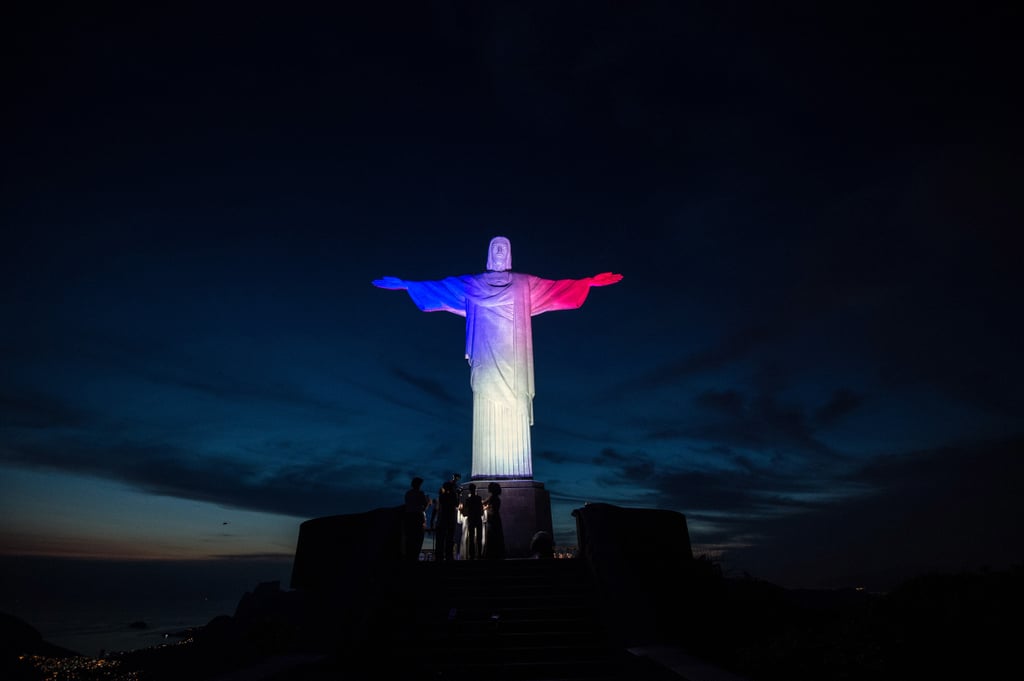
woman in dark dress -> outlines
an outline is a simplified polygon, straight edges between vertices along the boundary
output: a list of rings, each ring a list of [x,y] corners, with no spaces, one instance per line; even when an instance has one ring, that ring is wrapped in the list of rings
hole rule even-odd
[[[428,498],[421,489],[423,479],[419,477],[414,477],[411,482],[410,489],[406,491],[404,499],[403,528],[404,543],[403,548],[403,557],[409,561],[418,561],[421,552],[425,534],[426,520],[425,511],[430,502]]]
[[[501,497],[501,486],[495,482],[491,482],[488,486],[489,496],[484,500],[483,504],[485,511],[485,519],[483,557],[487,559],[500,560],[505,558],[505,541],[500,513]]]

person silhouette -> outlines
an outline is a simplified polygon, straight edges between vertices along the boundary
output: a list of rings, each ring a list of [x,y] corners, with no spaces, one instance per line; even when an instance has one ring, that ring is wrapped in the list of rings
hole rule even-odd
[[[455,559],[455,541],[457,526],[457,518],[460,492],[459,481],[462,476],[458,473],[453,473],[451,478],[443,483],[438,493],[437,506],[437,520],[435,534],[435,552],[439,561],[450,561]]]
[[[430,500],[421,489],[423,479],[415,476],[411,481],[410,489],[406,491],[404,498],[403,513],[403,558],[408,561],[417,561],[421,552],[425,534],[426,520],[425,512]]]
[[[483,507],[485,511],[485,525],[483,555],[484,559],[497,560],[505,559],[505,540],[500,512],[501,498],[501,486],[496,482],[490,482],[488,486],[489,496],[483,502]]]
[[[541,530],[534,534],[531,541],[530,550],[533,557],[539,559],[549,559],[554,557],[554,540],[549,532]]]
[[[464,555],[465,559],[470,560],[482,558],[483,554],[483,545],[482,540],[484,511],[483,506],[483,500],[476,492],[476,486],[473,482],[467,486],[468,493],[460,505],[460,511],[464,517],[465,537],[465,547]]]

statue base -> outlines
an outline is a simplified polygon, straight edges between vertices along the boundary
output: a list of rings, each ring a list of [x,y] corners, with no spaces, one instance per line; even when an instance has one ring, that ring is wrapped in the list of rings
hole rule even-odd
[[[553,529],[550,496],[543,483],[532,480],[506,480],[473,477],[470,481],[476,485],[478,495],[485,499],[489,496],[487,485],[494,481],[501,486],[501,516],[505,539],[507,558],[532,558],[531,543],[534,536],[538,531],[545,531],[554,537]]]

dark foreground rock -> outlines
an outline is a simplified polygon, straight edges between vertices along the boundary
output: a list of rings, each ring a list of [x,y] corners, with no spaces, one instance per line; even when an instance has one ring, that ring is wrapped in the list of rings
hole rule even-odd
[[[34,656],[59,659],[75,657],[77,653],[45,641],[40,633],[34,627],[13,615],[0,612],[0,678],[13,681],[18,681],[42,678],[42,673],[27,659]]]
[[[659,618],[661,629],[647,642],[670,645],[752,681],[884,680],[962,675],[966,678],[992,677],[1014,661],[1019,629],[1015,621],[1024,602],[1024,570],[922,576],[909,581],[888,594],[871,594],[850,590],[826,591],[793,591],[752,579],[721,579],[702,610],[676,610],[677,625],[670,625],[668,616]],[[266,584],[242,599],[239,615],[214,619],[187,644],[129,652],[120,656],[125,669],[137,670],[147,679],[216,678],[315,681],[322,678],[376,678],[398,657],[379,652],[415,634],[415,620],[401,620],[411,608],[382,594],[378,614],[361,620],[362,633],[345,621],[349,615],[339,603],[333,614],[304,602],[305,596],[297,592],[274,591]]]
[[[756,579],[726,579],[712,561],[691,556],[688,542],[673,541],[673,534],[686,533],[685,520],[674,514],[592,505],[578,512],[580,550],[576,559],[540,561],[580,565],[573,587],[587,581],[588,599],[599,613],[601,645],[617,651],[665,646],[752,681],[880,681],[911,678],[990,678],[1015,665],[1020,613],[1024,607],[1024,569],[921,575],[882,595],[853,590],[788,590]],[[382,542],[379,555],[358,562],[350,542],[332,544],[325,534],[297,566],[305,588],[282,589],[280,582],[264,582],[242,596],[233,615],[222,616],[191,632],[180,643],[118,654],[93,667],[75,661],[74,653],[48,644],[29,624],[0,615],[0,678],[19,681],[44,678],[39,664],[28,656],[77,664],[74,674],[49,678],[223,681],[308,681],[422,677],[422,669],[440,667],[422,653],[434,645],[461,650],[462,641],[451,642],[465,610],[450,609],[440,586],[461,570],[459,564],[405,563],[387,551],[398,543]],[[500,620],[485,618],[459,635],[486,646]],[[487,584],[511,585],[516,575],[496,568],[483,587],[471,586],[484,599],[504,590]],[[631,676],[604,675],[599,678],[659,678],[664,671],[650,668]],[[374,528],[392,526],[384,513],[364,515]],[[546,639],[547,633],[528,626],[516,636]],[[622,533],[637,526],[646,530],[624,542]],[[622,656],[608,656],[617,665]]]

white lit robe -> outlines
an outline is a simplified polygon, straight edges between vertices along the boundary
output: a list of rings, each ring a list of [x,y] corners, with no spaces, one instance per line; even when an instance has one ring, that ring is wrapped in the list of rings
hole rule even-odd
[[[472,477],[478,479],[532,479],[532,462],[530,428],[533,424],[534,379],[531,317],[549,311],[579,308],[589,294],[590,280],[549,280],[531,275],[509,272],[487,272],[480,274],[450,277],[437,281],[406,281],[408,293],[422,311],[446,311],[466,317],[466,357],[470,365],[473,403]]]

